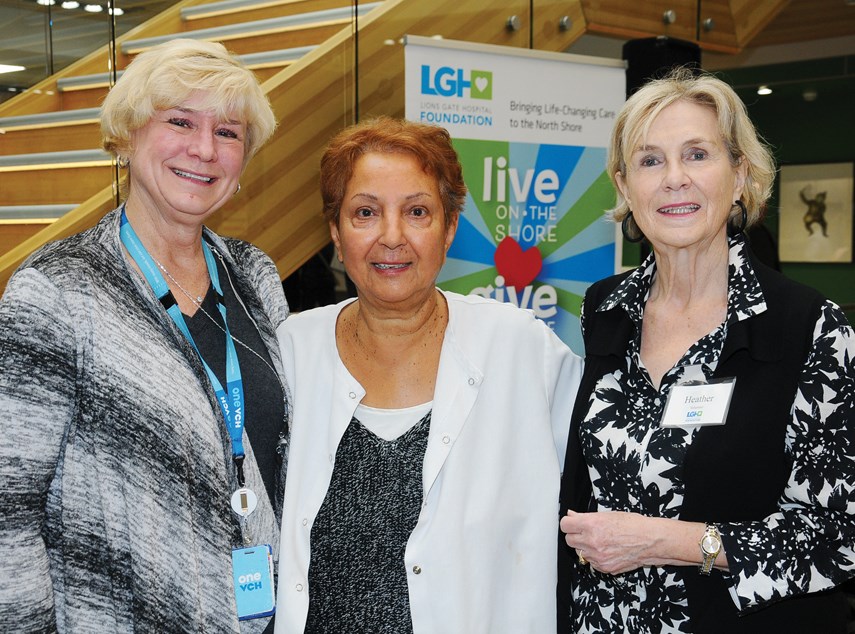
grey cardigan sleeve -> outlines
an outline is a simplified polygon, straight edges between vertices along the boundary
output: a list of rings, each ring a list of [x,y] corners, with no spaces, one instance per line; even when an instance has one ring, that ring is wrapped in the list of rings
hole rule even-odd
[[[33,269],[23,269],[13,276],[0,302],[0,409],[4,426],[0,448],[0,603],[0,622],[9,632],[52,632],[57,628],[54,595],[44,537],[44,527],[50,486],[59,464],[65,435],[75,413],[76,357],[74,332],[61,294],[45,276]]]

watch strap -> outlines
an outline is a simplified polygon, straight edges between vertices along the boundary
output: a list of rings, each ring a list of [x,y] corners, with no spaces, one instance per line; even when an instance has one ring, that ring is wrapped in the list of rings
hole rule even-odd
[[[706,576],[710,574],[716,559],[721,550],[721,538],[720,533],[717,527],[708,523],[700,542],[700,546],[702,557],[702,562],[699,566],[699,573]],[[707,552],[703,545],[708,536],[713,536],[719,541],[719,548],[714,552]]]

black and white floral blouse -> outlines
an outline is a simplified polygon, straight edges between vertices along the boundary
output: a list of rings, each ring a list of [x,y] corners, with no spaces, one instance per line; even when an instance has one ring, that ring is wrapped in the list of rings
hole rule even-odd
[[[810,510],[833,506],[855,512],[855,334],[839,307],[826,300],[814,330],[813,344],[793,401],[792,418],[787,430],[785,452],[794,467],[779,503],[779,511],[761,521],[720,524],[730,569],[725,573],[733,601],[739,610],[762,606],[784,596],[833,587],[853,575],[855,551],[831,515]],[[698,428],[659,428],[670,387],[694,378],[711,378],[719,358],[729,325],[766,311],[765,299],[745,250],[743,237],[730,240],[728,309],[725,323],[690,347],[674,368],[666,373],[657,392],[640,360],[641,319],[657,267],[652,256],[613,291],[598,310],[622,307],[637,326],[622,369],[599,380],[579,432],[598,510],[629,511],[651,516],[679,519],[683,497],[682,462]],[[581,633],[619,632],[690,632],[685,588],[672,568],[646,567],[615,577],[592,570],[576,579],[573,590],[573,631]],[[793,550],[820,537],[834,555],[826,562],[791,556]]]

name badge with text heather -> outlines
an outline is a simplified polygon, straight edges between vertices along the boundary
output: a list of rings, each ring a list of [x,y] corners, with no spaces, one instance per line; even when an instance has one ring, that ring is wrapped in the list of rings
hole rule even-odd
[[[725,424],[735,384],[736,378],[732,377],[705,382],[692,382],[675,385],[671,388],[660,425],[664,427],[679,427],[721,425]]]

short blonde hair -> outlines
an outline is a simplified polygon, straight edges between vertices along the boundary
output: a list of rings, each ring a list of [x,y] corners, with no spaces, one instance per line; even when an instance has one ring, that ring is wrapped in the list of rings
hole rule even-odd
[[[695,75],[689,68],[677,68],[662,78],[648,82],[629,98],[618,115],[612,132],[606,169],[616,191],[616,206],[608,213],[615,222],[621,222],[631,210],[617,186],[616,173],[627,176],[627,165],[634,150],[642,144],[654,119],[662,110],[678,101],[685,101],[711,109],[717,117],[719,131],[733,166],[746,161],[746,179],[741,198],[748,214],[746,228],[762,220],[763,204],[769,199],[776,172],[774,160],[768,147],[759,136],[747,113],[745,105],[728,84],[709,74]]]
[[[181,38],[168,41],[138,55],[129,65],[103,102],[100,115],[103,148],[117,156],[121,164],[131,151],[131,137],[133,132],[145,126],[157,112],[178,106],[196,92],[208,95],[202,106],[213,111],[223,120],[237,119],[246,125],[244,165],[271,136],[277,124],[270,105],[254,74],[220,44]]]

